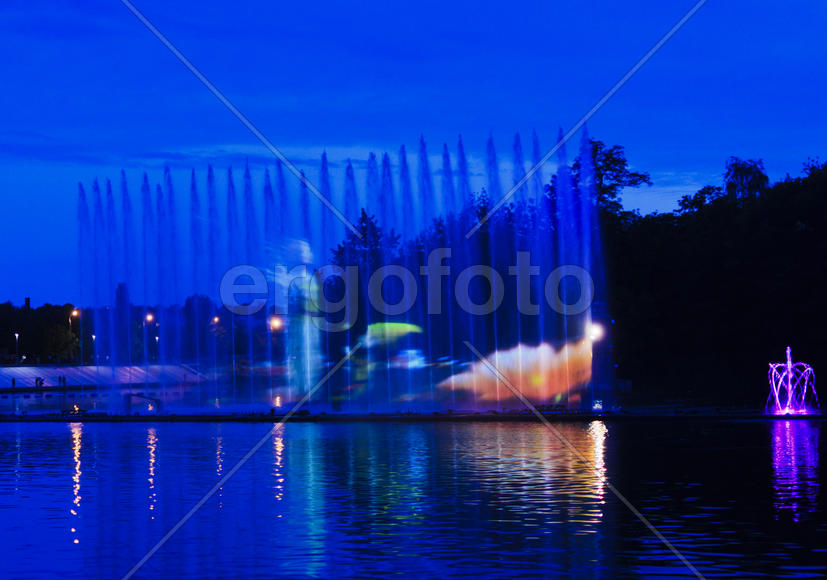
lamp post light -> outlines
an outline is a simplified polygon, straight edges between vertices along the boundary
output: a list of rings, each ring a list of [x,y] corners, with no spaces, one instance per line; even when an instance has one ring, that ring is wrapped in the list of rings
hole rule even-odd
[[[70,314],[68,318],[70,330],[70,333],[73,333],[73,318],[78,318],[80,313],[78,309],[73,309]],[[81,353],[82,351],[82,341],[81,343]]]
[[[19,360],[19,333],[16,332],[14,333],[15,339],[16,354],[15,361],[18,362]]]

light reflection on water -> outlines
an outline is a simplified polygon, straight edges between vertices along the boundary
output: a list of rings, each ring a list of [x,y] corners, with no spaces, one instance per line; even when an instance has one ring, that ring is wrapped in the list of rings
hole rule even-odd
[[[586,466],[543,426],[535,423],[411,423],[289,424],[274,431],[271,443],[259,452],[146,564],[143,575],[199,578],[250,575],[285,577],[386,576],[390,575],[512,577],[524,575],[594,577],[685,575],[686,570],[605,487],[607,477],[706,575],[773,576],[817,575],[827,571],[821,546],[827,545],[823,498],[819,495],[819,424],[806,422],[649,424],[641,426],[594,421],[554,425],[590,462]],[[272,426],[265,424],[73,424],[0,424],[0,470],[14,476],[0,478],[0,516],[5,523],[0,540],[8,556],[0,562],[0,576],[31,579],[49,573],[71,577],[120,576],[132,566]],[[67,487],[71,498],[70,512],[65,511]],[[755,471],[762,464],[773,470]]]
[[[77,529],[80,525],[79,515],[81,500],[80,489],[81,491],[81,480],[82,472],[81,468],[82,432],[82,424],[73,422],[70,426],[72,437],[72,458],[73,464],[72,483],[72,492],[73,496],[72,505],[69,511],[72,517],[70,520],[71,524],[70,531],[73,535],[72,540],[75,545],[80,542]]]
[[[157,493],[155,490],[155,470],[157,443],[157,433],[155,427],[150,427],[147,431],[148,468],[148,477],[149,501],[148,508],[151,513],[151,519],[155,518],[154,512],[157,499]]]
[[[773,447],[773,481],[777,518],[788,513],[795,522],[799,521],[804,513],[812,513],[817,509],[819,456],[818,442],[820,428],[805,420],[778,420],[773,423],[772,433]]]

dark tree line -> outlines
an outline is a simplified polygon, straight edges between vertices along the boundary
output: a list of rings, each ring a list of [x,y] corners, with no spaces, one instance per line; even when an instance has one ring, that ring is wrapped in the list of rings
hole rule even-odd
[[[827,167],[814,161],[806,163],[803,177],[788,178],[770,186],[761,161],[728,159],[722,186],[708,186],[680,200],[678,209],[671,213],[642,216],[628,212],[603,211],[611,311],[617,322],[615,329],[616,358],[619,376],[633,380],[635,397],[648,402],[671,399],[762,407],[767,391],[767,363],[783,360],[786,345],[792,345],[794,359],[808,362],[816,368],[827,368],[827,343],[823,294],[827,284]]]
[[[9,301],[0,305],[0,361],[7,363],[14,363],[16,354],[30,364],[72,362],[78,356],[79,342],[78,321],[71,316],[74,308],[71,304],[59,305],[46,304],[37,308],[21,307],[14,307]],[[16,346],[15,334],[19,334]]]
[[[709,185],[680,199],[676,211],[642,216],[622,209],[620,195],[625,188],[652,184],[648,174],[631,170],[622,147],[592,141],[606,290],[607,314],[612,320],[613,355],[618,377],[633,381],[633,398],[650,403],[678,398],[694,404],[709,402],[762,406],[765,395],[767,362],[782,360],[786,344],[792,346],[794,359],[812,363],[817,371],[827,367],[827,316],[821,297],[827,286],[827,165],[808,160],[801,176],[770,184],[761,161],[729,158],[720,185]],[[542,199],[508,204],[469,241],[463,235],[493,204],[484,190],[470,197],[461,213],[436,219],[415,241],[402,243],[394,231],[385,231],[368,210],[360,218],[361,239],[351,235],[333,251],[334,263],[359,265],[363,285],[377,266],[393,262],[416,273],[434,247],[453,247],[452,266],[456,272],[469,264],[487,263],[503,271],[517,249],[540,249],[554,236],[557,182],[553,178]],[[73,305],[45,305],[36,309],[15,307],[0,303],[0,356],[11,363],[15,352],[14,332],[20,333],[19,350],[30,362],[53,363],[79,359],[79,319],[70,324]],[[484,337],[483,350],[539,338],[537,323],[520,317],[509,300],[494,316],[473,319],[457,308],[441,318],[425,316],[421,300],[403,320],[422,325],[425,333],[409,346],[429,348],[431,356],[462,353],[461,339]],[[376,313],[360,317],[351,332],[325,338],[323,346],[332,360],[364,335],[367,323],[382,320]],[[213,324],[203,304],[202,328],[187,324],[200,337],[201,349],[217,335],[219,342],[229,342],[229,332],[218,332],[229,318],[220,310],[220,323]],[[94,332],[92,314],[87,312],[84,350],[88,361],[93,350],[89,333]],[[489,289],[484,281],[470,289],[476,302],[484,301]],[[371,313],[364,288],[360,292],[359,313]],[[571,165],[572,178],[576,189],[581,165],[579,157]],[[140,336],[141,309],[133,317],[134,335]],[[449,303],[451,279],[445,279],[442,302]],[[254,326],[265,337],[264,313]],[[387,299],[389,303],[399,296],[391,285]],[[560,329],[560,320],[547,320],[545,324]],[[255,341],[255,350],[267,349]],[[513,279],[503,273],[507,285]]]

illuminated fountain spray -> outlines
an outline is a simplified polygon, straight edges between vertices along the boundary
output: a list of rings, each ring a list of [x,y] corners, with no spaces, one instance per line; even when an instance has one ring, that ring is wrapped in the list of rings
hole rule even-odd
[[[810,365],[801,362],[793,363],[791,356],[791,349],[788,345],[786,352],[786,361],[779,363],[770,363],[768,376],[771,390],[766,407],[766,412],[778,415],[797,414],[807,414],[818,409],[819,405],[814,385],[815,379],[814,371]]]

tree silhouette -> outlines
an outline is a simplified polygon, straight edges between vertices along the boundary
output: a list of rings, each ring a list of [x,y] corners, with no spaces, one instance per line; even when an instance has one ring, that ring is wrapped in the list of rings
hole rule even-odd
[[[762,160],[745,160],[732,156],[727,162],[724,176],[726,193],[733,199],[745,199],[756,198],[768,188],[769,180],[765,172]]]
[[[628,160],[626,159],[624,147],[619,145],[608,147],[600,140],[591,139],[591,148],[595,172],[595,181],[597,192],[597,204],[599,208],[608,210],[614,213],[619,213],[622,209],[620,194],[625,187],[638,187],[642,185],[653,185],[650,176],[647,172],[638,172],[630,170]],[[581,162],[579,156],[572,165],[572,176],[575,186],[579,183]]]
[[[679,207],[678,214],[686,214],[698,211],[706,205],[720,198],[724,195],[721,187],[717,186],[708,185],[703,187],[693,195],[683,195],[678,202]]]

